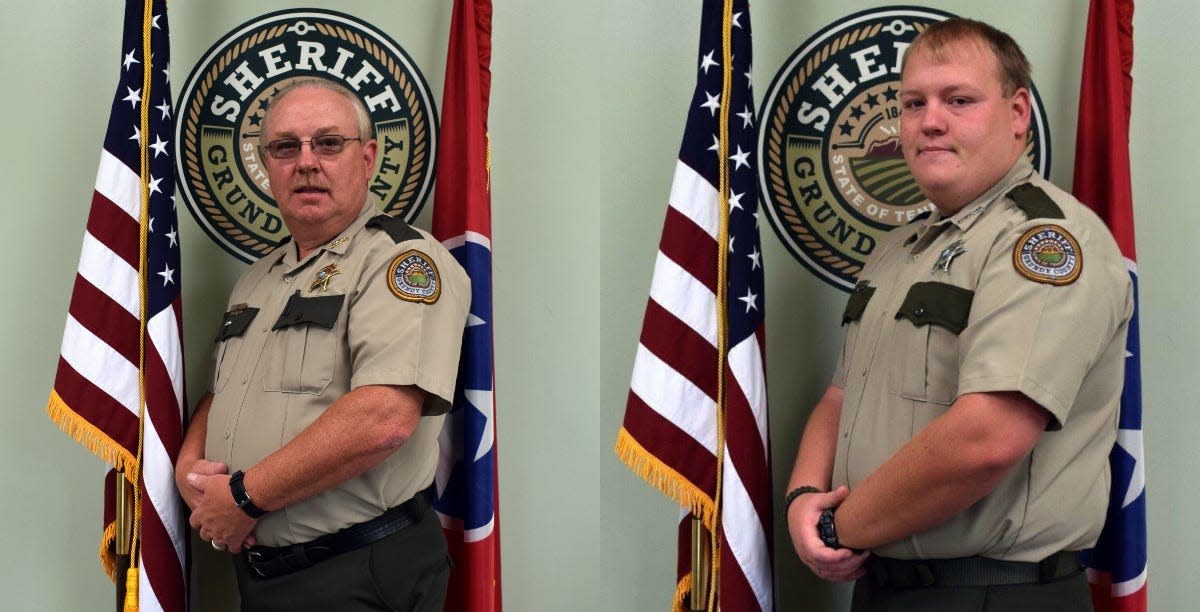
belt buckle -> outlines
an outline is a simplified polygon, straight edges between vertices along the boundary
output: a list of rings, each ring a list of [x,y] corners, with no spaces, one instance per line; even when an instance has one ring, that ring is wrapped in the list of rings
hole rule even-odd
[[[247,565],[250,570],[257,576],[261,578],[268,578],[267,574],[260,569],[258,564],[263,562],[264,554],[260,551],[251,549],[245,550]]]

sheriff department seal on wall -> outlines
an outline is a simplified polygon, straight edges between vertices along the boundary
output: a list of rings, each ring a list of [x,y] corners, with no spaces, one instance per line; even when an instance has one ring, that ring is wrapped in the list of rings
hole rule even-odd
[[[853,14],[824,28],[802,44],[777,73],[763,102],[758,146],[760,185],[770,222],[783,243],[804,266],[830,284],[849,292],[860,270],[883,234],[932,208],[907,170],[900,147],[899,136],[901,60],[910,42],[930,24],[954,16],[934,9],[901,6],[879,8]],[[1033,117],[1026,153],[1040,174],[1048,176],[1050,159],[1045,113],[1036,90],[1032,90]]]
[[[191,72],[179,98],[176,145],[180,190],[192,215],[211,238],[235,256],[250,263],[273,249],[287,236],[257,147],[260,123],[273,95],[294,80],[316,76],[335,80],[359,95],[370,113],[379,146],[375,174],[368,188],[383,211],[411,222],[432,185],[437,129],[436,111],[427,84],[415,64],[396,42],[366,23],[341,13],[314,9],[278,11],[243,24],[212,46]]]

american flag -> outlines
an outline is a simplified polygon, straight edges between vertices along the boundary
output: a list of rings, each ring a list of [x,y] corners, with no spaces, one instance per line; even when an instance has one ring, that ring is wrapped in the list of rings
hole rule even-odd
[[[1135,307],[1128,333],[1124,387],[1121,402],[1117,441],[1110,454],[1112,485],[1106,523],[1097,545],[1086,558],[1096,612],[1144,612],[1147,608],[1146,502],[1142,422],[1138,288],[1129,157],[1129,126],[1131,105],[1133,49],[1132,24],[1133,0],[1091,0],[1082,76],[1073,185],[1076,197],[1096,210],[1109,226],[1126,260],[1134,286]]]
[[[455,0],[452,18],[442,108],[443,117],[437,163],[441,178],[436,184],[432,230],[466,270],[472,283],[472,302],[463,340],[454,404],[440,437],[440,460],[436,478],[438,495],[434,505],[442,521],[454,564],[445,611],[496,612],[501,611],[500,562],[493,358],[491,224],[487,119],[490,86],[491,26],[491,0]]]
[[[165,0],[127,0],[119,77],[101,157],[66,324],[56,376],[46,411],[65,431],[110,464],[123,469],[140,501],[140,522],[133,525],[138,557],[140,610],[180,612],[186,609],[186,525],[173,477],[173,463],[181,444],[184,410],[180,255],[174,198],[173,111],[169,86],[169,48]],[[109,522],[101,552],[110,575],[115,567],[111,546],[116,528]],[[150,37],[151,57],[145,53],[144,34]]]
[[[764,361],[764,275],[760,247],[751,66],[750,19],[747,0],[703,1],[696,83],[673,181],[623,423],[617,439],[617,454],[637,473],[683,506],[675,609],[686,605],[690,585],[689,512],[701,516],[715,539],[719,564],[715,564],[713,604],[727,611],[773,610],[771,477]],[[730,48],[723,46],[728,32]]]

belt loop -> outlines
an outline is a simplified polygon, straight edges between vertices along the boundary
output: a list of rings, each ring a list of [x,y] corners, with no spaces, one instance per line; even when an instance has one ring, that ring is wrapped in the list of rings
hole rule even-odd
[[[1081,567],[1077,551],[1060,551],[1038,563],[1039,583],[1046,584],[1075,572]]]
[[[869,577],[873,580],[876,586],[880,588],[884,588],[888,585],[887,572],[885,564],[875,559],[871,559],[866,565]]]
[[[290,551],[282,558],[287,566],[294,570],[298,570],[305,569],[312,566],[313,562],[309,559],[306,553],[304,544],[295,544],[290,547]]]
[[[936,585],[937,579],[930,565],[926,563],[917,563],[914,567],[914,574],[917,584],[922,587],[930,587]]]

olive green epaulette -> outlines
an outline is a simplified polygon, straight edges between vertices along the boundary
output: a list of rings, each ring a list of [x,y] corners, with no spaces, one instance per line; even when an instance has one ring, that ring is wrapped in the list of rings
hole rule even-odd
[[[1013,200],[1017,207],[1023,211],[1029,220],[1042,218],[1055,219],[1064,219],[1065,217],[1060,207],[1040,188],[1030,183],[1024,183],[1014,188],[1007,193],[1007,197]]]
[[[419,239],[423,236],[403,220],[386,214],[381,214],[372,218],[366,223],[366,227],[383,229],[393,240],[396,244],[409,240]]]

